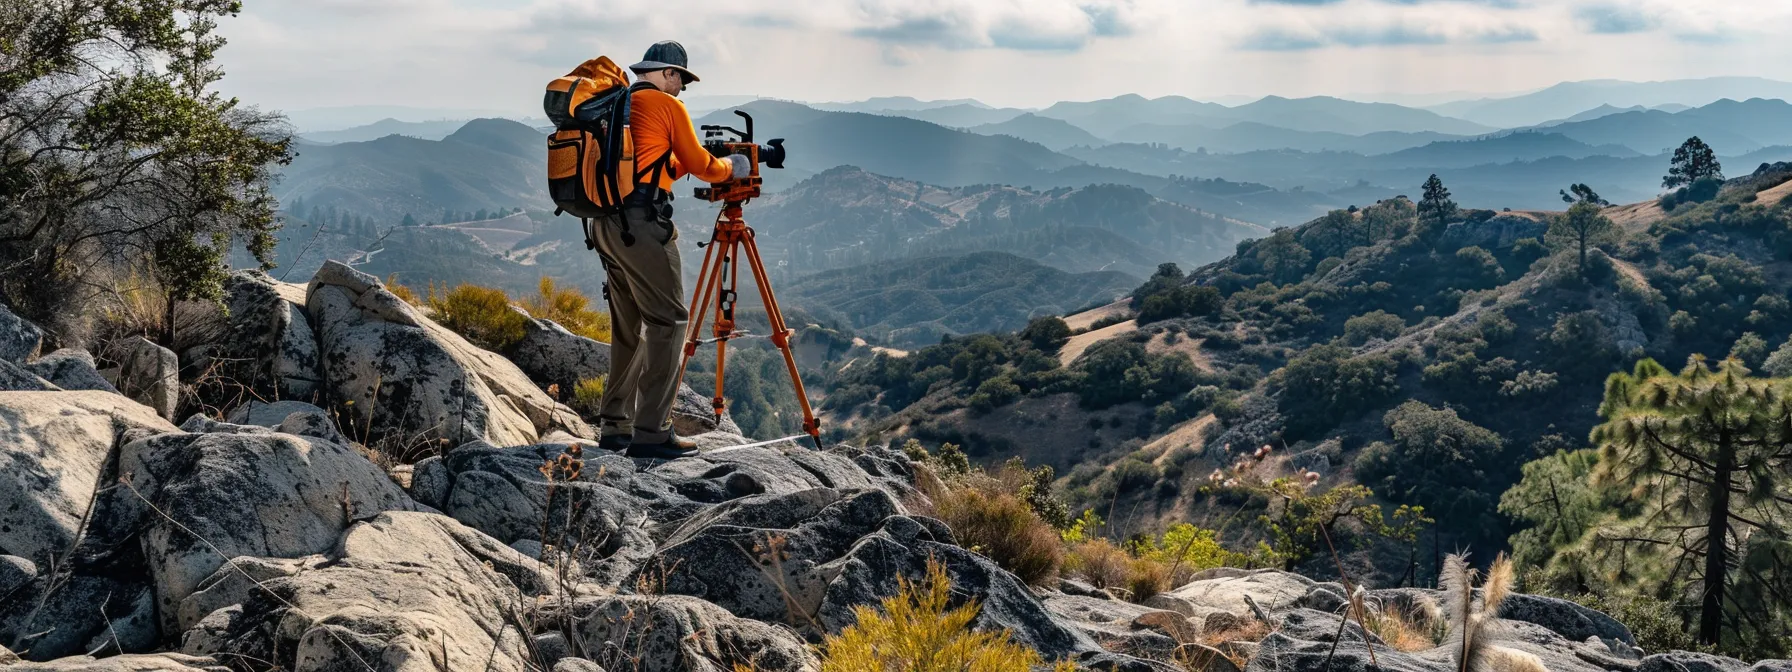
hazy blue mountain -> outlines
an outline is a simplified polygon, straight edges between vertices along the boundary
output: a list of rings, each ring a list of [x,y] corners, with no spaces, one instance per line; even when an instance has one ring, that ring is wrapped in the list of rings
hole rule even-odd
[[[1607,104],[1603,104],[1598,107],[1578,113],[1567,118],[1554,120],[1538,124],[1531,128],[1548,128],[1568,123],[1592,120],[1615,114],[1644,111],[1650,108],[1640,105],[1621,108]]]
[[[300,198],[313,205],[328,206],[372,218],[383,224],[397,224],[408,212],[420,220],[438,218],[446,210],[463,211],[519,207],[534,208],[552,207],[546,193],[545,160],[545,135],[525,125],[504,119],[482,119],[469,122],[458,131],[438,141],[392,135],[370,141],[303,147],[275,185],[275,195],[285,202]]]
[[[339,130],[304,133],[300,137],[318,144],[330,144],[367,141],[390,135],[401,135],[430,140],[439,140],[449,135],[467,123],[466,119],[418,122],[405,122],[387,118],[372,124]]]
[[[1524,127],[1564,118],[1603,105],[1626,107],[1640,105],[1651,108],[1666,104],[1702,106],[1724,98],[1743,100],[1754,97],[1792,99],[1792,83],[1753,77],[1717,77],[1640,83],[1614,80],[1597,80],[1561,83],[1533,93],[1511,97],[1457,101],[1427,108],[1438,113],[1502,128]]]
[[[1300,131],[1254,122],[1241,122],[1218,128],[1194,124],[1175,126],[1151,124],[1139,124],[1111,134],[1112,139],[1122,142],[1145,143],[1159,142],[1192,151],[1204,148],[1209,152],[1238,153],[1269,149],[1293,149],[1303,151],[1343,151],[1371,154],[1387,153],[1444,140],[1460,139],[1464,136],[1432,132],[1411,133],[1390,131],[1357,135],[1329,132]]]
[[[511,111],[468,109],[434,108],[388,105],[358,105],[299,109],[281,111],[300,134],[348,129],[374,124],[384,120],[396,120],[402,122],[424,122],[454,119],[497,118],[518,117],[519,113],[532,111],[539,115],[539,107],[530,105]]]
[[[1364,103],[1323,96],[1293,99],[1276,96],[1268,96],[1255,102],[1228,109],[1221,117],[1302,131],[1331,132],[1358,135],[1380,131],[1431,132],[1467,135],[1489,132],[1498,128],[1463,120],[1450,118],[1431,111],[1384,103]]]
[[[1752,99],[1740,102],[1725,100],[1677,113],[1654,110],[1627,112],[1552,127],[1551,131],[1591,144],[1621,144],[1648,154],[1674,149],[1689,137],[1697,135],[1722,155],[1736,155],[1773,145],[1792,144],[1792,105],[1780,100]]]
[[[842,319],[863,334],[899,346],[919,346],[938,343],[940,335],[1018,330],[1033,316],[1060,314],[1089,305],[1108,302],[1131,291],[1140,281],[1137,277],[1112,271],[1074,274],[1053,269],[1021,257],[1000,252],[979,252],[970,254],[881,261],[806,276],[777,288],[780,300],[827,317]]]
[[[1023,110],[1012,108],[992,108],[980,105],[959,104],[918,110],[899,110],[895,109],[874,111],[874,113],[916,119],[954,128],[966,128],[979,125],[1003,122],[1027,113]]]
[[[906,96],[894,96],[892,97],[875,97],[861,101],[817,103],[810,105],[817,109],[829,111],[871,112],[891,110],[927,110],[961,105],[984,108],[991,107],[971,98],[925,101]]]
[[[1054,150],[1059,150],[1073,146],[1098,146],[1106,143],[1106,141],[1066,121],[1045,117],[1030,113],[1025,113],[1006,121],[972,126],[965,130],[984,135],[1006,135],[1038,143]]]
[[[857,265],[876,259],[985,250],[1007,251],[1069,272],[1115,270],[1146,276],[1165,260],[1194,265],[1222,258],[1242,239],[1265,236],[1267,230],[1155,197],[1135,186],[1101,185],[1043,191],[988,184],[948,188],[874,174],[850,166],[832,169],[752,204],[753,221],[768,256],[784,255],[797,267],[816,270]]]
[[[1365,165],[1381,167],[1407,167],[1452,168],[1535,160],[1554,157],[1583,158],[1593,156],[1634,157],[1642,154],[1624,146],[1614,144],[1595,147],[1558,133],[1532,132],[1514,132],[1485,138],[1438,142],[1370,158]]]
[[[1060,102],[1038,112],[1039,116],[1064,120],[1099,136],[1107,136],[1117,130],[1140,124],[1159,124],[1174,125],[1207,122],[1215,126],[1224,126],[1227,122],[1220,115],[1231,109],[1215,103],[1200,102],[1177,96],[1148,99],[1136,94],[1127,94],[1115,98],[1082,102]]]

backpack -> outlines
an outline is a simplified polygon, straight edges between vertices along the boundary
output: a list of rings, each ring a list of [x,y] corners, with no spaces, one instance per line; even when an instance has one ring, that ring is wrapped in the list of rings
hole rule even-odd
[[[548,138],[548,189],[558,215],[562,212],[584,219],[615,212],[635,187],[634,151],[629,130],[629,112],[632,89],[625,71],[605,56],[586,61],[567,75],[551,81],[546,88],[544,111],[556,129]]]

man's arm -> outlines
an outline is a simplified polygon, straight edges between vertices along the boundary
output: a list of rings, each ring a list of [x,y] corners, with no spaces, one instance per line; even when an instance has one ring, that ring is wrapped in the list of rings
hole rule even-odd
[[[714,157],[704,148],[697,137],[693,123],[683,104],[669,95],[655,91],[644,99],[652,102],[650,112],[656,115],[662,115],[667,128],[672,130],[671,154],[674,174],[688,173],[708,183],[718,183],[727,181],[733,177],[734,167],[732,162]]]

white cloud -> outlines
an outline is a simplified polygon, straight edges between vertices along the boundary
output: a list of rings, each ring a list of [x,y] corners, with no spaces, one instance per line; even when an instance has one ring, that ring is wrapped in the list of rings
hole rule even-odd
[[[1589,78],[1656,79],[1721,75],[1787,76],[1771,64],[1791,60],[1792,2],[1696,3],[1679,0],[1339,0],[1289,3],[1248,0],[690,0],[249,0],[243,17],[226,20],[220,29],[232,42],[220,55],[229,75],[220,87],[252,103],[288,108],[365,104],[511,109],[522,115],[533,111],[542,83],[600,52],[626,63],[659,38],[683,41],[704,80],[692,94],[757,94],[808,100],[841,100],[890,94],[938,98],[971,96],[998,104],[1035,105],[1132,93],[1213,97],[1228,94],[1310,95],[1356,91],[1513,90]]]

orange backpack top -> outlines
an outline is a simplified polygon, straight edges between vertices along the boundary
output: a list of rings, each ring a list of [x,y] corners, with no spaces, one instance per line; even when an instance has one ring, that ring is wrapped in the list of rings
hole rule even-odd
[[[582,64],[566,75],[547,84],[543,110],[556,129],[548,138],[548,178],[549,192],[557,207],[556,213],[565,212],[584,219],[616,211],[635,186],[634,150],[628,128],[631,87],[624,70],[606,57],[601,56]]]

